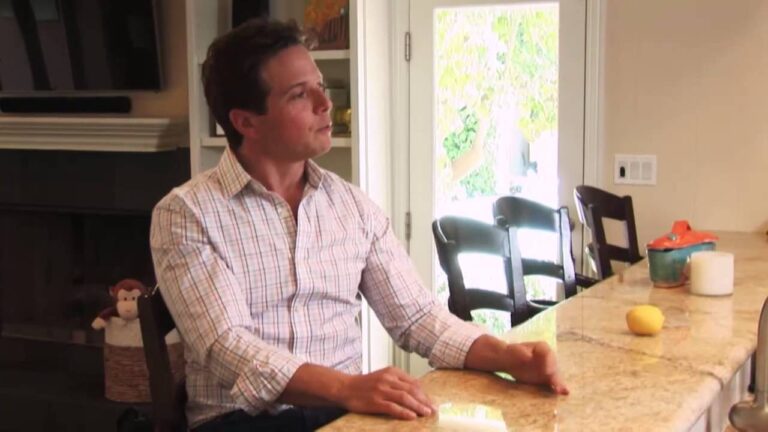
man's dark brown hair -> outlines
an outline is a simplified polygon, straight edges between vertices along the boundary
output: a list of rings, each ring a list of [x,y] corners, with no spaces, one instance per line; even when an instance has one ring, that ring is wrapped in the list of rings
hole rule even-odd
[[[266,114],[266,100],[270,90],[261,75],[264,64],[284,49],[297,45],[305,45],[305,36],[294,21],[282,22],[273,20],[255,19],[246,22],[229,32],[215,39],[208,49],[207,56],[202,68],[202,80],[207,103],[216,121],[223,129],[231,149],[236,150],[242,143],[242,136],[232,125],[229,119],[229,111],[234,108],[252,111],[258,114]]]

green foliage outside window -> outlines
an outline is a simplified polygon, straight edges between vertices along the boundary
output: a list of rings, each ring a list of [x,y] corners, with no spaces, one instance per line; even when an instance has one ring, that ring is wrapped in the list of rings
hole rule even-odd
[[[464,107],[458,111],[463,126],[461,130],[454,131],[448,134],[443,143],[447,158],[452,162],[470,148],[476,137],[478,126],[478,119],[476,114]],[[491,164],[491,158],[485,157],[482,164],[469,175],[459,181],[460,188],[463,193],[458,198],[469,198],[481,196],[487,196],[494,193],[495,178],[493,168]]]
[[[484,7],[469,9],[451,8],[438,11],[436,31],[436,68],[438,75],[437,125],[438,135],[442,140],[444,155],[439,165],[448,170],[451,162],[469,148],[476,132],[478,118],[492,118],[497,103],[507,95],[511,95],[520,113],[518,126],[527,142],[534,142],[543,131],[557,130],[558,28],[557,5],[547,9],[524,7]],[[460,191],[448,194],[455,198],[489,195],[494,192],[493,149],[488,149],[481,165],[459,182]],[[443,190],[450,191],[456,185],[446,185]]]

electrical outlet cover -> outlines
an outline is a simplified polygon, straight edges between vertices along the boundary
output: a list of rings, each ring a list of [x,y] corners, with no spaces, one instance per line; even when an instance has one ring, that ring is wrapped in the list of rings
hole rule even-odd
[[[657,160],[656,155],[638,155],[616,154],[614,168],[614,184],[645,185],[655,185],[657,176]]]

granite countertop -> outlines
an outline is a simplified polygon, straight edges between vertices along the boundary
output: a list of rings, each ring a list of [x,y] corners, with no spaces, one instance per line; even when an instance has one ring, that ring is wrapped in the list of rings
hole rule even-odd
[[[689,294],[688,288],[654,288],[648,276],[647,261],[643,261],[604,281],[513,329],[503,336],[508,341],[546,340],[556,349],[562,374],[572,393],[568,396],[556,396],[541,388],[516,383],[493,374],[455,370],[436,370],[420,378],[424,389],[440,407],[439,415],[407,422],[381,417],[350,414],[327,426],[323,431],[362,430],[372,431],[399,430],[417,431],[436,430],[523,430],[549,431],[614,430],[687,430],[707,408],[721,389],[747,360],[755,348],[759,315],[768,291],[768,240],[761,234],[718,232],[717,250],[735,253],[734,295],[724,297],[702,297]],[[662,332],[654,337],[635,336],[626,329],[625,313],[637,304],[652,304],[661,308],[666,318]]]

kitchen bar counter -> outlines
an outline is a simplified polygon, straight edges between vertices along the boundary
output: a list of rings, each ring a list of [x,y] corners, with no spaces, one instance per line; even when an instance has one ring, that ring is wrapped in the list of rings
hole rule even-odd
[[[735,253],[735,290],[731,297],[702,297],[689,294],[687,286],[673,289],[654,288],[648,276],[647,261],[643,261],[604,281],[504,334],[507,341],[547,340],[556,349],[562,374],[571,391],[570,396],[555,396],[544,389],[515,383],[492,374],[455,370],[435,370],[421,378],[422,386],[440,408],[438,415],[409,422],[379,417],[350,414],[327,426],[323,431],[454,430],[576,431],[589,430],[654,431],[723,430],[731,404],[744,398],[749,374],[749,359],[755,348],[758,319],[764,299],[768,296],[768,240],[761,234],[718,232],[717,250]],[[625,314],[633,306],[647,303],[660,307],[666,318],[663,331],[655,337],[637,337],[626,329]]]

